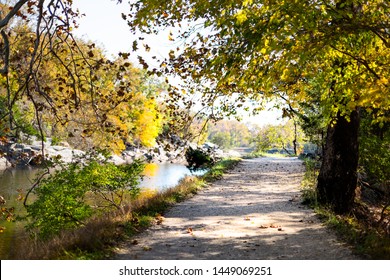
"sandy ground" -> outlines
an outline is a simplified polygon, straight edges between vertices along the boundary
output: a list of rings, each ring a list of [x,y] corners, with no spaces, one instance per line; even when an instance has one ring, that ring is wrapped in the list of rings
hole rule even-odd
[[[216,259],[220,260],[239,259],[318,259],[322,260],[335,259],[358,259],[346,245],[339,241],[334,234],[324,227],[311,210],[300,204],[299,187],[304,169],[301,161],[295,158],[257,158],[259,159],[243,160],[235,169],[224,175],[223,179],[212,184],[190,199],[177,205],[165,213],[163,222],[159,225],[155,225],[137,236],[131,241],[118,250],[117,259],[139,259],[143,260],[158,259],[204,259]]]

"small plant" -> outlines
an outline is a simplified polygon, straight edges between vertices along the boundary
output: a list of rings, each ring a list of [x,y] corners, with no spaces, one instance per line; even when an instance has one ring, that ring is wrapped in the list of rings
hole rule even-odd
[[[59,145],[61,141],[61,138],[60,138],[56,136],[52,136],[51,144],[52,146]]]
[[[303,204],[313,206],[311,207],[317,206],[317,195],[316,191],[317,179],[319,171],[318,164],[315,160],[307,158],[304,162],[306,168],[305,172],[304,177],[301,184],[301,189],[303,201],[302,202]]]

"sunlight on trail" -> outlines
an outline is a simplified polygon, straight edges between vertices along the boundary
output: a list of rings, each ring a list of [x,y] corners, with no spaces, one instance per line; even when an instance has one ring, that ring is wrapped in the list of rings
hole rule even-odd
[[[335,236],[328,232],[317,219],[311,210],[304,207],[300,204],[299,187],[304,169],[301,161],[295,158],[259,158],[243,161],[232,171],[224,175],[223,179],[214,183],[191,199],[177,205],[164,215],[165,219],[161,225],[153,227],[144,233],[136,237],[136,246],[126,245],[118,251],[118,259],[351,259],[355,258],[350,251],[338,242]],[[151,249],[146,251],[141,248],[146,246]]]

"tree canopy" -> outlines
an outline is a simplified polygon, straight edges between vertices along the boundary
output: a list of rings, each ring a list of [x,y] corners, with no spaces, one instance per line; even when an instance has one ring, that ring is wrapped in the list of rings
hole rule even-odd
[[[234,108],[247,97],[257,100],[282,94],[287,96],[292,102],[310,102],[314,91],[326,107],[329,121],[339,113],[346,116],[357,107],[367,108],[374,113],[379,121],[387,120],[386,112],[389,108],[389,100],[384,93],[388,93],[389,53],[389,17],[390,9],[388,1],[235,1],[231,0],[215,1],[137,1],[131,4],[131,12],[124,16],[133,30],[139,30],[150,33],[157,32],[163,27],[170,28],[180,27],[174,40],[184,40],[183,49],[172,50],[169,59],[161,63],[163,74],[173,73],[188,81],[197,85],[202,84],[203,100],[213,101],[222,95],[236,97]],[[226,105],[224,109],[232,108]]]

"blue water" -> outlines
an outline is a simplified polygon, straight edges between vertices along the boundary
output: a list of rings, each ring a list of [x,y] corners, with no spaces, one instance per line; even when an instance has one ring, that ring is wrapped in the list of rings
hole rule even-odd
[[[179,164],[151,164],[146,166],[146,172],[147,174],[149,169],[152,169],[151,174],[145,176],[141,182],[140,186],[153,189],[162,190],[172,187],[176,186],[180,181],[182,179],[187,176],[196,175],[203,175],[205,172],[205,170],[200,170],[195,172],[191,172],[186,166]]]

